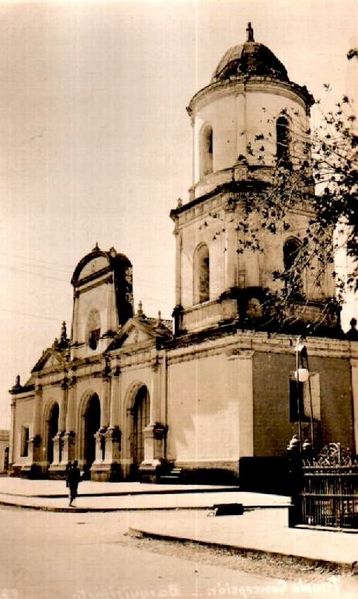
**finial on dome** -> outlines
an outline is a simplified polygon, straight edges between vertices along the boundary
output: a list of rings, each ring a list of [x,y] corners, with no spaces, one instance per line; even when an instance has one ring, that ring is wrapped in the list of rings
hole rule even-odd
[[[95,251],[99,251],[99,249],[98,242],[96,242],[95,246],[92,251],[95,252]]]
[[[251,25],[251,22],[249,22],[247,28],[246,27],[247,37],[247,41],[250,42],[254,42],[254,31]]]

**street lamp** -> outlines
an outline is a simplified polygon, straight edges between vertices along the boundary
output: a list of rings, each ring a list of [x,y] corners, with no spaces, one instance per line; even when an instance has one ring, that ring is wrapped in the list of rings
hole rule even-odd
[[[298,336],[295,348],[296,364],[295,374],[296,386],[296,404],[298,423],[298,433],[299,449],[301,452],[302,446],[302,416],[301,412],[303,407],[300,400],[300,383],[306,382],[309,378],[309,374],[307,366],[307,349],[302,336]],[[302,404],[303,402],[303,392],[302,394]],[[305,367],[304,364],[304,359],[305,361]]]
[[[299,387],[301,382],[303,384],[308,382],[309,395],[310,401],[310,421],[311,443],[313,448],[314,442],[313,417],[312,393],[310,381],[310,375],[308,365],[308,359],[307,348],[304,342],[304,338],[300,335],[298,336],[295,348],[296,364],[295,376],[296,386],[296,406],[298,422],[298,430],[299,448],[302,449],[302,414],[304,417],[304,392],[302,389],[302,403],[301,400]]]

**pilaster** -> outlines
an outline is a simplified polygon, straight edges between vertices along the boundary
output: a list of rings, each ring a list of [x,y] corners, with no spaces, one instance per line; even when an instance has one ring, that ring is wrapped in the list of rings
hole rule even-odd
[[[225,262],[224,273],[224,282],[225,290],[235,287],[237,284],[237,255],[236,225],[234,221],[235,206],[227,206],[225,213],[226,222],[225,233],[225,251],[224,258]]]
[[[61,385],[62,392],[62,396],[59,405],[59,432],[65,432],[66,428],[66,419],[68,399],[68,381],[65,377]]]
[[[250,350],[234,350],[228,355],[229,377],[232,397],[236,398],[238,411],[238,458],[245,457],[250,457],[254,455],[253,396],[253,360],[254,352]]]
[[[164,449],[165,449],[167,430],[167,426],[160,423],[153,424],[149,424],[143,431],[144,437],[144,461],[140,464],[139,471],[142,479],[145,477],[154,482],[159,468],[162,466],[165,461]]]
[[[119,425],[120,411],[120,380],[120,368],[121,367],[117,366],[111,370],[111,376],[110,399],[110,405],[109,426],[111,429]]]
[[[151,369],[152,373],[150,389],[150,416],[149,423],[154,424],[160,420],[160,381],[161,363],[160,359],[158,355],[156,355],[152,363]]]
[[[66,431],[62,438],[62,453],[61,455],[62,459],[62,463],[67,464],[75,459],[75,431]]]
[[[181,290],[182,284],[182,248],[183,244],[182,237],[182,233],[176,224],[174,233],[176,240],[176,296],[175,294],[176,299],[175,302],[177,306],[182,305],[182,288]]]
[[[351,366],[352,388],[352,411],[353,423],[354,445],[353,452],[358,453],[358,358],[351,358]]]
[[[93,480],[104,481],[113,481],[120,480],[122,477],[120,462],[120,454],[121,434],[118,427],[109,427],[107,430],[101,429],[95,434],[96,442],[96,457],[91,467],[91,477]]]
[[[35,398],[33,416],[33,436],[41,435],[41,426],[42,404],[42,386],[39,384],[35,384]]]
[[[62,448],[62,462],[67,463],[75,459],[75,445],[76,441],[75,428],[76,394],[76,377],[72,375],[67,384],[67,401],[66,424],[66,430],[62,438],[63,445]]]
[[[111,379],[109,375],[105,372],[102,379],[104,384],[102,385],[103,391],[103,396],[101,410],[101,417],[100,428],[105,429],[109,426],[110,420],[110,395]]]
[[[67,407],[66,420],[66,432],[75,431],[75,421],[76,399],[76,378],[73,374],[72,377],[68,381]]]
[[[139,468],[140,474],[151,480],[155,478],[158,468],[162,465],[165,460],[165,454],[167,426],[160,421],[162,414],[161,405],[163,385],[162,373],[163,369],[163,357],[156,355],[152,363],[152,376],[150,392],[150,420],[148,426],[143,430],[144,440],[144,459]]]
[[[237,94],[236,100],[236,116],[237,120],[236,131],[236,143],[237,151],[236,153],[238,157],[246,157],[247,153],[247,133],[246,110],[246,96],[245,92]]]

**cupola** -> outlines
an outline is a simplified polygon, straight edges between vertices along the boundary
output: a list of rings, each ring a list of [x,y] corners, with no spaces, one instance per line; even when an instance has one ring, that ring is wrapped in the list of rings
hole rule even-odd
[[[256,178],[267,176],[267,167],[272,167],[282,155],[283,139],[287,145],[284,149],[285,159],[289,160],[293,157],[292,164],[298,168],[305,152],[305,133],[309,127],[309,115],[314,99],[304,86],[300,86],[289,79],[286,68],[270,49],[263,44],[255,41],[253,28],[249,22],[247,29],[247,40],[243,43],[229,48],[218,64],[209,84],[194,95],[187,109],[190,116],[193,128],[194,179],[190,199],[194,200],[211,192],[230,181],[236,181],[247,177],[247,171],[241,167],[246,165],[256,168]],[[262,145],[256,143],[259,138],[271,141],[259,155],[259,150]]]
[[[247,29],[247,39],[245,43],[234,46],[227,50],[216,68],[211,81],[214,83],[218,81],[226,81],[233,78],[244,77],[271,77],[283,81],[289,81],[286,69],[270,49],[263,44],[255,42],[253,30],[249,22]]]

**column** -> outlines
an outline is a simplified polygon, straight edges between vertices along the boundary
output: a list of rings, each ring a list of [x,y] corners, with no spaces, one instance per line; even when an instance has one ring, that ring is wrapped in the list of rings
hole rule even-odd
[[[66,428],[66,418],[68,395],[68,382],[65,377],[61,384],[62,394],[59,404],[59,426],[58,431],[53,441],[53,462],[51,466],[50,465],[50,470],[56,470],[56,465],[57,467],[61,464],[66,464],[67,462],[63,460],[63,447],[64,443],[63,438]]]
[[[108,420],[106,416],[102,422],[108,422],[107,429],[99,432],[96,437],[96,462],[101,459],[101,464],[102,480],[119,480],[121,477],[120,458],[121,444],[121,432],[119,428],[119,414],[120,392],[120,368],[117,366],[111,370],[111,375],[107,391],[108,393]]]
[[[75,458],[75,421],[76,399],[76,378],[73,376],[68,382],[67,401],[66,424],[66,430],[63,437],[62,462],[67,463]]]
[[[100,427],[102,431],[107,428],[109,424],[110,418],[110,393],[111,379],[107,374],[103,374],[103,395],[101,407],[101,416]]]
[[[152,371],[152,375],[150,387],[150,420],[149,424],[153,424],[159,420],[159,412],[158,408],[160,405],[160,387],[159,383],[160,371],[160,358],[156,355],[153,361],[151,369]]]
[[[93,464],[91,469],[93,469],[94,464],[96,464],[100,463],[104,461],[105,453],[105,440],[104,431],[100,430],[95,433],[95,460]]]
[[[175,226],[174,234],[176,239],[176,291],[175,300],[176,306],[182,305],[182,288],[181,290],[182,284],[182,233],[179,229],[178,225],[178,221],[177,219]]]
[[[77,353],[77,348],[76,344],[80,341],[79,336],[79,314],[78,316],[79,310],[79,301],[80,293],[76,290],[73,295],[73,314],[72,325],[71,340],[74,345],[71,350],[71,359],[75,358]]]
[[[106,285],[107,293],[107,321],[105,331],[105,333],[111,331],[111,332],[116,330],[118,326],[117,311],[114,306],[114,295],[113,276],[110,276],[107,281],[107,287]],[[112,321],[115,319],[115,322]]]
[[[33,428],[32,435],[30,437],[28,445],[29,449],[28,453],[31,464],[41,462],[44,456],[41,455],[41,445],[45,449],[44,444],[41,439],[41,427],[42,405],[42,386],[35,382],[35,393],[33,415]]]
[[[66,378],[65,378],[61,384],[62,394],[61,400],[59,406],[59,432],[65,432],[66,428],[67,405],[68,399],[68,382]]]
[[[110,398],[110,408],[109,425],[109,429],[119,425],[120,397],[120,368],[121,367],[117,366],[111,370],[111,375]]]
[[[164,460],[164,441],[167,429],[167,426],[163,424],[159,421],[161,414],[161,374],[163,366],[162,359],[157,355],[154,360],[152,366],[152,378],[150,392],[150,423],[144,430],[144,461],[140,468],[141,472],[151,476],[155,477],[157,469],[160,467]]]
[[[42,386],[38,384],[35,384],[35,399],[33,415],[33,436],[40,435],[41,433],[41,426],[42,404]]]
[[[59,431],[56,435],[53,440],[53,461],[51,465],[50,466],[50,470],[54,469],[53,468],[61,463],[62,453],[62,435],[64,434]]]
[[[225,213],[226,224],[225,241],[225,269],[224,273],[225,279],[224,285],[226,290],[237,286],[237,252],[236,229],[235,231],[236,223],[234,222],[235,214],[235,207],[227,206]]]

